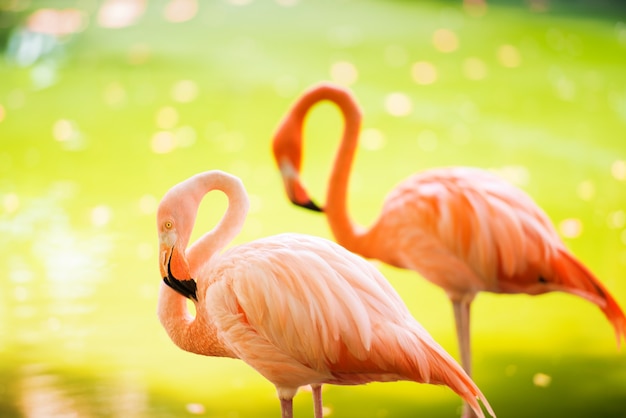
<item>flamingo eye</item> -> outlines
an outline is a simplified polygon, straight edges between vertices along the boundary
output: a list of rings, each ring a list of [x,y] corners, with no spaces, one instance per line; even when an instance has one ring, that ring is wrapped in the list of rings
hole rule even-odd
[[[164,224],[165,228],[169,230],[170,229],[173,227],[173,223],[170,221],[166,221]]]

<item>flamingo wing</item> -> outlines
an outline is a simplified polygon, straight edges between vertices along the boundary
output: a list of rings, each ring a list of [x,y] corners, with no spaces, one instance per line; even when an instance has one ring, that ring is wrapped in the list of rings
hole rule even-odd
[[[393,241],[396,253],[393,264],[418,271],[425,277],[446,289],[451,294],[471,294],[482,290],[499,291],[498,279],[532,276],[538,278],[545,263],[562,245],[557,233],[547,216],[524,192],[496,176],[483,170],[459,167],[431,170],[410,177],[395,188],[386,199],[381,217],[376,226],[380,231],[397,231],[398,240]]]
[[[327,381],[332,379],[333,370],[348,359],[353,364],[366,363],[371,352],[374,331],[383,318],[407,318],[410,314],[395,291],[371,264],[328,240],[298,235],[286,234],[236,247],[225,253],[211,272],[217,280],[208,288],[206,298],[207,308],[213,312],[222,339],[239,357],[258,369],[267,367],[266,378],[276,382],[276,376],[269,376],[284,369],[284,362],[291,365],[309,378],[313,375],[319,380]],[[259,354],[259,347],[266,351],[264,355]],[[275,363],[266,365],[262,362]]]
[[[375,381],[411,380],[422,383],[445,384],[469,402],[479,415],[483,416],[476,400],[477,396],[490,409],[484,396],[456,362],[411,315],[399,296],[387,281],[373,265],[336,244],[321,238],[292,234],[284,234],[237,247],[225,252],[211,269],[212,281],[206,292],[206,306],[215,322],[220,340],[239,357],[276,385],[279,393],[287,391],[293,395],[299,386],[315,383],[360,384]]]

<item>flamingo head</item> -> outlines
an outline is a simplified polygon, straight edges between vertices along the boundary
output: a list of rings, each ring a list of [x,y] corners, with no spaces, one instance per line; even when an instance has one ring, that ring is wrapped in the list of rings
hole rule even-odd
[[[311,210],[319,212],[324,211],[318,205],[311,200],[300,178],[302,147],[301,125],[297,123],[294,116],[290,114],[280,125],[274,137],[273,144],[273,154],[281,174],[283,180],[286,193],[290,201],[296,205]]]
[[[195,280],[191,276],[190,269],[185,256],[185,246],[188,239],[182,240],[181,235],[178,231],[178,226],[174,218],[166,215],[160,210],[157,217],[158,221],[159,245],[159,263],[161,276],[166,284],[175,291],[189,299],[197,300],[197,288]]]
[[[281,175],[283,179],[285,190],[290,201],[297,206],[318,212],[324,211],[309,197],[307,192],[301,181],[299,174],[292,163],[286,159],[283,159],[279,164]]]

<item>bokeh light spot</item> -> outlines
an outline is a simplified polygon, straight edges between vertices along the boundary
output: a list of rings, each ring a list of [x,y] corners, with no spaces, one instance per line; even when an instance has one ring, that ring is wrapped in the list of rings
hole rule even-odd
[[[60,10],[46,8],[42,8],[35,11],[29,16],[26,23],[26,27],[32,32],[40,33],[50,35],[56,37],[62,37],[82,31],[85,27],[87,19],[84,13],[77,9],[71,8]]]
[[[521,65],[521,56],[519,51],[516,47],[511,45],[506,44],[502,45],[498,48],[497,55],[498,60],[502,66],[509,68],[513,68],[517,67]]]
[[[156,126],[161,129],[170,129],[174,128],[177,124],[179,120],[179,116],[178,112],[174,107],[170,106],[164,106],[158,110],[155,118],[156,122]]]
[[[171,22],[178,23],[185,22],[190,20],[196,16],[198,12],[198,0],[170,0],[166,5],[163,12],[165,19]]]
[[[617,160],[612,164],[611,169],[611,173],[613,177],[617,180],[622,181],[626,181],[626,161],[622,160]]]
[[[411,69],[411,74],[414,81],[418,84],[424,85],[433,84],[437,79],[437,69],[432,63],[424,61],[414,63]]]
[[[142,242],[144,243],[139,243],[137,246],[137,255],[139,259],[143,260],[147,260],[151,258],[153,256],[154,252],[153,244],[152,243]]]
[[[448,29],[443,29],[443,28],[435,31],[433,35],[432,41],[435,48],[441,52],[447,53],[455,51],[459,46],[459,41],[456,33]]]
[[[595,187],[594,183],[590,180],[585,180],[579,184],[577,190],[577,194],[581,200],[586,201],[590,201],[595,195]]]
[[[564,237],[572,239],[579,237],[582,233],[583,229],[583,225],[581,220],[576,218],[569,218],[564,220],[559,223],[559,230]]]
[[[565,101],[571,101],[575,98],[576,92],[576,84],[569,78],[563,75],[553,79],[553,85],[559,98]]]
[[[354,64],[346,61],[340,61],[332,64],[330,71],[331,79],[335,82],[342,85],[347,86],[354,84],[358,78],[358,71]]]
[[[5,119],[6,115],[6,111],[3,105],[0,104],[0,123]]]
[[[105,0],[98,11],[97,17],[97,21],[100,26],[107,28],[122,28],[134,25],[144,12],[146,8],[146,0]]]
[[[112,217],[112,210],[108,206],[104,205],[100,205],[93,208],[91,212],[91,219],[92,225],[98,227],[102,227],[107,225],[110,221]]]
[[[9,214],[16,212],[19,208],[20,204],[20,200],[18,195],[14,193],[9,193],[3,196],[3,204],[5,212]]]
[[[155,213],[158,204],[157,200],[154,196],[150,195],[143,195],[139,200],[138,205],[141,213],[147,215],[151,215]]]
[[[529,0],[527,1],[529,9],[530,10],[539,13],[547,12],[549,9],[549,5],[548,7],[549,0]]]
[[[393,116],[399,117],[406,116],[411,113],[413,107],[412,103],[410,99],[406,94],[398,92],[394,92],[389,94],[385,99],[385,108],[388,113]]]
[[[173,85],[171,92],[172,98],[176,101],[182,103],[187,103],[191,102],[197,98],[198,94],[198,86],[194,81],[190,80],[180,80]]]
[[[487,11],[488,6],[486,0],[463,0],[463,6],[465,11],[469,16],[476,17],[481,17],[485,15]]]
[[[53,138],[57,141],[62,144],[64,149],[74,151],[84,148],[85,144],[84,138],[77,125],[73,120],[62,119],[55,122],[52,129]]]
[[[623,228],[626,224],[626,211],[619,209],[608,214],[607,219],[607,223],[610,228],[615,229],[619,229]]]
[[[463,70],[464,74],[468,79],[473,80],[480,80],[484,79],[487,75],[487,67],[485,63],[480,59],[475,57],[471,57],[464,60],[463,66]]]
[[[103,94],[104,98],[104,102],[111,107],[119,107],[125,103],[127,99],[127,93],[124,87],[120,83],[116,82],[111,82],[106,86]]]
[[[74,123],[68,120],[62,119],[54,123],[53,130],[53,135],[56,140],[60,142],[69,141],[72,137],[74,133]]]
[[[535,386],[544,388],[549,386],[551,383],[552,378],[548,375],[544,373],[536,373],[533,377],[533,383]]]
[[[186,405],[186,409],[190,414],[197,415],[203,415],[205,412],[205,406],[199,403],[190,403]]]
[[[369,128],[362,131],[359,142],[360,146],[364,149],[371,151],[376,151],[384,148],[386,144],[386,140],[383,133],[379,129]]]
[[[31,0],[12,0],[10,1],[6,1],[0,2],[0,10],[8,12],[22,12],[28,9],[31,5]]]
[[[161,154],[165,154],[171,152],[175,149],[175,138],[173,134],[169,132],[165,131],[159,131],[152,136],[151,143],[151,148],[154,153]]]

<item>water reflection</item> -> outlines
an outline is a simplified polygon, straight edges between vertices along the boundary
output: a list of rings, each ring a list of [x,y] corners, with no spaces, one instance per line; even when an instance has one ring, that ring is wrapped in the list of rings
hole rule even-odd
[[[45,364],[32,364],[19,368],[15,389],[17,393],[16,407],[23,418],[68,418],[73,417],[87,418],[91,417],[132,418],[149,417],[148,410],[148,393],[144,384],[135,375],[123,374],[96,379],[77,375],[73,376],[57,372]]]
[[[64,350],[81,350],[84,344],[84,339],[90,329],[79,326],[83,316],[94,310],[95,304],[92,299],[105,273],[112,244],[112,238],[103,232],[81,233],[73,228],[69,215],[63,206],[63,201],[74,192],[71,184],[52,191],[48,195],[36,198],[20,197],[14,193],[7,193],[2,196],[5,212],[0,215],[0,260],[8,271],[8,280],[1,283],[3,303],[7,308],[8,317],[14,320],[7,321],[8,337],[3,339],[3,344],[17,347],[21,350],[46,343]],[[97,213],[103,210],[95,208]]]

